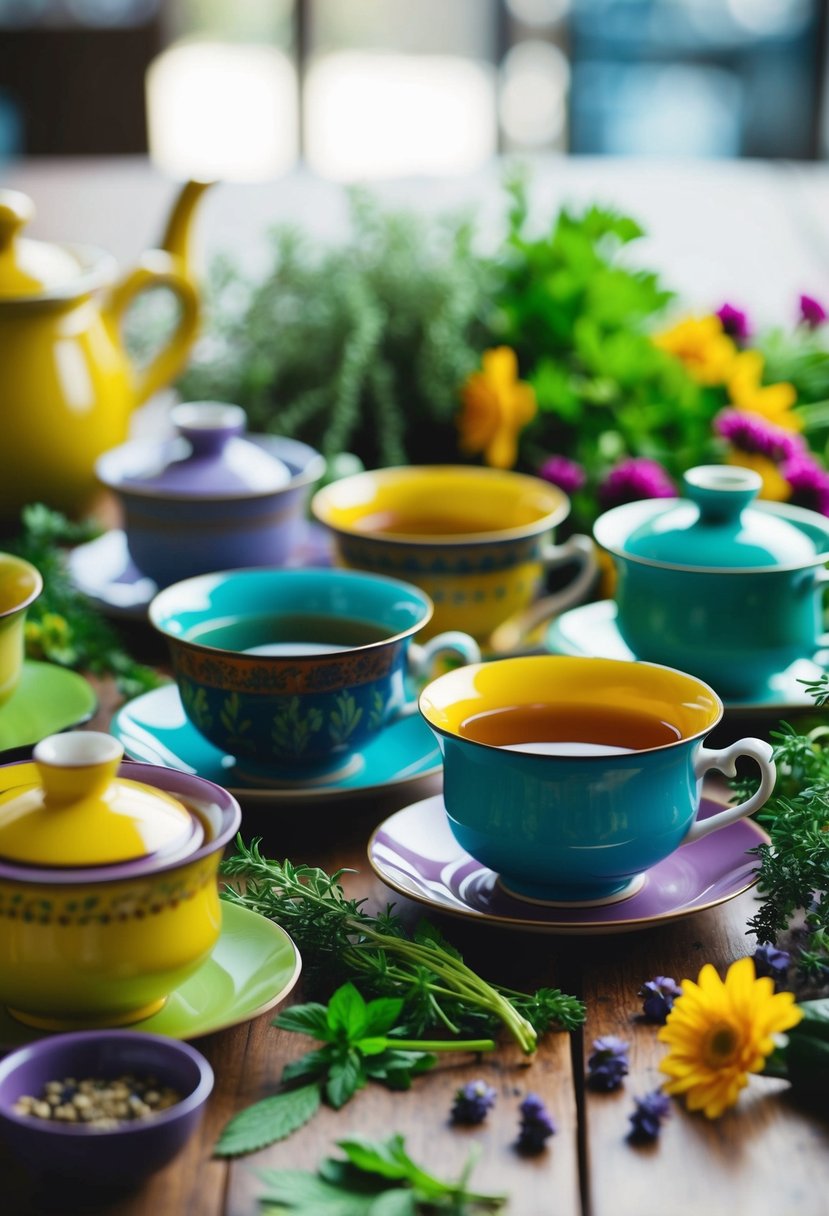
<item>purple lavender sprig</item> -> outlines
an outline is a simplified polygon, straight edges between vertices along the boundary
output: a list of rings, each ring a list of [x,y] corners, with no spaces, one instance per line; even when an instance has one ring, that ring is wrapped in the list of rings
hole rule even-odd
[[[785,981],[792,958],[788,952],[769,944],[765,944],[757,947],[752,958],[755,964],[755,972],[758,977],[767,976],[772,978],[776,985]]]
[[[629,502],[653,498],[676,497],[676,489],[665,468],[656,461],[639,457],[624,459],[609,472],[599,487],[599,500],[604,510]]]
[[[715,315],[720,319],[723,331],[740,345],[746,344],[751,336],[751,329],[747,314],[742,310],[726,302],[717,311]]]
[[[799,300],[800,322],[811,329],[817,329],[826,322],[829,315],[823,305],[815,298],[805,294],[801,294]]]
[[[535,1154],[543,1150],[546,1140],[557,1132],[557,1125],[540,1097],[531,1092],[519,1105],[520,1119],[519,1135],[516,1144],[518,1151],[527,1154]]]
[[[643,1012],[645,1017],[652,1022],[664,1023],[673,1006],[674,1000],[681,995],[681,988],[672,977],[662,976],[657,976],[642,985],[638,995],[643,998]]]
[[[670,1099],[658,1088],[642,1097],[634,1097],[634,1110],[630,1117],[631,1128],[629,1136],[632,1141],[651,1141],[656,1139],[660,1133],[662,1121],[668,1116],[670,1109]]]
[[[497,1096],[496,1090],[481,1079],[466,1083],[456,1091],[450,1116],[452,1122],[457,1124],[472,1125],[480,1124],[486,1117],[490,1109],[494,1106]]]
[[[628,1059],[629,1043],[615,1036],[609,1035],[594,1040],[592,1052],[588,1059],[588,1084],[592,1089],[608,1092],[621,1086],[623,1078],[629,1072],[629,1063]]]

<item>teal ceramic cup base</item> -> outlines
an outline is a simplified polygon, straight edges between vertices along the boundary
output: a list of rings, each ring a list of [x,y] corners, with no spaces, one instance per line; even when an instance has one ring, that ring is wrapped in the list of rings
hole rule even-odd
[[[553,899],[545,896],[549,888],[545,885],[538,886],[519,883],[512,885],[501,876],[497,876],[497,884],[507,895],[525,902],[546,907],[599,907],[623,902],[640,892],[645,882],[645,874],[641,873],[620,883],[608,884],[607,892],[601,895],[597,894],[597,888],[584,889],[577,886],[566,892],[566,898],[563,886],[558,889],[558,898]],[[458,833],[452,828],[453,834],[458,840]]]
[[[439,677],[424,689],[419,701],[421,713],[437,738],[444,758],[444,801],[449,829],[464,852],[498,875],[502,887],[515,896],[542,903],[591,905],[632,897],[643,875],[680,848],[761,808],[775,785],[771,746],[759,739],[743,739],[721,750],[706,749],[702,739],[722,718],[722,703],[710,687],[685,673],[648,663],[544,655],[511,659],[466,667]],[[711,768],[733,777],[739,757],[751,758],[760,770],[757,794],[704,820],[698,820],[703,778]]]

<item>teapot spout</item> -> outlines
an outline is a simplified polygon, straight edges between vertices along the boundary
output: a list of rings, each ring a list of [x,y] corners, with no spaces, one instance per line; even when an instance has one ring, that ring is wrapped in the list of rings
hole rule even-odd
[[[186,275],[192,279],[193,273],[191,252],[192,220],[196,206],[202,195],[215,182],[190,180],[183,187],[175,203],[169,218],[159,247],[178,258]]]

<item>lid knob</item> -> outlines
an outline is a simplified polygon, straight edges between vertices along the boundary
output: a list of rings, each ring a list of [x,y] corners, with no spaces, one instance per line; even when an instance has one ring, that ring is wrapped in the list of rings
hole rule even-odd
[[[0,252],[5,251],[11,247],[18,232],[33,219],[35,212],[34,204],[30,197],[21,192],[12,190],[0,190]]]
[[[749,469],[725,465],[707,465],[694,467],[683,474],[683,482],[687,496],[698,506],[701,519],[713,521],[736,520],[744,509],[755,499],[762,486],[762,479],[758,473]]]
[[[55,807],[75,802],[80,799],[100,797],[114,779],[123,756],[123,747],[115,738],[100,732],[76,731],[47,737],[34,747],[33,756],[43,790],[45,805]]]
[[[171,412],[171,419],[178,433],[190,442],[195,456],[210,456],[220,453],[229,440],[244,433],[246,426],[246,414],[240,406],[218,402],[205,401],[187,403],[175,407]]]

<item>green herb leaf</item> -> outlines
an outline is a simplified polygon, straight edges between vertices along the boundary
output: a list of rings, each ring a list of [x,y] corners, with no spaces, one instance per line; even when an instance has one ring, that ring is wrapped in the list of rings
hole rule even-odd
[[[290,1062],[284,1066],[282,1076],[283,1083],[294,1083],[299,1080],[324,1077],[329,1069],[333,1057],[330,1046],[307,1053],[297,1060]]]
[[[318,1085],[309,1085],[263,1099],[234,1116],[225,1126],[214,1149],[214,1156],[233,1156],[253,1152],[286,1137],[307,1123],[320,1107],[320,1089]]]
[[[425,1203],[430,1213],[463,1216],[467,1213],[501,1210],[507,1197],[472,1193],[467,1188],[467,1180],[475,1158],[471,1156],[458,1182],[445,1182],[428,1173],[408,1156],[402,1136],[395,1134],[387,1141],[377,1143],[357,1138],[339,1142],[346,1159],[326,1158],[315,1175],[293,1170],[260,1172],[267,1189],[262,1201],[267,1204],[278,1204],[299,1216],[415,1216]]]
[[[334,1032],[341,1031],[351,1043],[365,1034],[368,1024],[368,1019],[366,1003],[362,996],[353,984],[348,982],[334,992],[328,1005],[327,1020],[329,1029]]]
[[[369,1002],[366,1009],[366,1023],[363,1035],[367,1037],[384,1035],[396,1025],[400,1017],[404,1003],[401,998],[379,998]]]
[[[334,1061],[329,1070],[325,1090],[326,1096],[331,1105],[336,1109],[341,1108],[353,1095],[356,1091],[365,1085],[366,1077],[361,1058],[354,1049],[348,1051],[344,1058]]]
[[[300,1033],[324,1042],[330,1039],[330,1032],[327,1007],[317,1003],[307,1003],[286,1008],[273,1021],[273,1025],[293,1032]]]

